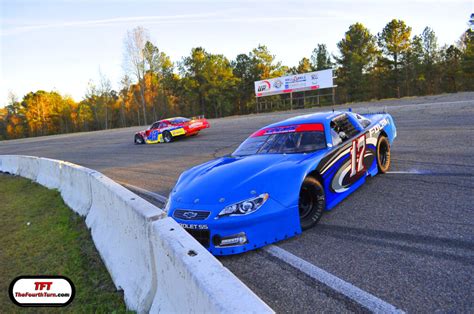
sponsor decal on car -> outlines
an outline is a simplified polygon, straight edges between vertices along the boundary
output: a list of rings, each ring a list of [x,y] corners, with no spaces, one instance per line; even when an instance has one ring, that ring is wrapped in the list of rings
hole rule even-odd
[[[387,125],[389,124],[389,120],[386,118],[385,118],[382,120],[369,130],[369,132],[370,136],[374,136],[373,135],[378,133],[381,130]]]
[[[265,132],[265,136],[266,135],[276,134],[293,132],[296,130],[296,126],[284,126],[282,127],[278,127],[270,129],[269,129]]]
[[[171,130],[170,133],[174,136],[184,135],[185,134],[185,130],[182,128],[178,128],[180,129]]]
[[[209,230],[208,225],[200,224],[195,224],[179,223],[184,229],[202,230]]]
[[[196,128],[201,126],[204,124],[201,122],[195,122],[191,124],[190,123],[190,128]]]

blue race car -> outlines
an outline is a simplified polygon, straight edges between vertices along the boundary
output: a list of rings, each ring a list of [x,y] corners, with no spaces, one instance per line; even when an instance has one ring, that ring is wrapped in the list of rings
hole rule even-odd
[[[370,114],[362,115],[350,112],[324,112],[295,117],[264,127],[250,136],[231,154],[194,167],[182,173],[168,200],[165,210],[172,217],[214,255],[227,255],[245,252],[300,234],[303,230],[314,226],[320,219],[324,210],[330,210],[364,183],[367,177],[388,171],[390,164],[390,147],[396,136],[396,127],[390,114]]]

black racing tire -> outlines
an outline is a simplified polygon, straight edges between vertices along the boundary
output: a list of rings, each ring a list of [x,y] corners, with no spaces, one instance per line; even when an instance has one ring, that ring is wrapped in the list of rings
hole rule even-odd
[[[317,224],[321,218],[325,208],[325,196],[324,189],[322,185],[316,178],[308,176],[304,180],[300,191],[299,200],[299,209],[300,223],[303,230],[309,229]]]
[[[134,143],[138,145],[143,144],[145,144],[145,142],[142,136],[137,134],[136,136],[135,134]]]
[[[173,141],[173,137],[171,133],[168,131],[164,131],[162,135],[163,136],[163,140],[165,143],[169,143]]]
[[[389,170],[391,162],[390,145],[390,144],[386,136],[381,135],[378,139],[377,144],[377,165],[379,172],[380,173],[384,174],[385,173]]]

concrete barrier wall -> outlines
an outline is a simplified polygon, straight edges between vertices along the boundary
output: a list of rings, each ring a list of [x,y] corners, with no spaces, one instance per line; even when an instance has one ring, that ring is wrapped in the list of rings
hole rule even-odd
[[[18,175],[18,156],[12,155],[0,155],[1,163],[1,171],[4,172],[14,175]]]
[[[60,175],[63,165],[64,167],[64,162],[56,160],[45,158],[39,158],[39,170],[36,182],[50,189],[60,189],[60,179],[61,175]]]
[[[71,163],[49,159],[28,156],[0,155],[0,171],[29,178],[49,188],[58,188],[66,204],[78,214],[86,217],[86,224],[90,228],[93,240],[117,288],[123,290],[127,307],[140,313],[179,312],[183,313],[198,312],[227,313],[269,313],[273,311],[253,293],[171,218],[168,218],[164,212],[100,173]]]
[[[156,292],[150,312],[178,313],[188,308],[188,312],[201,313],[272,313],[274,312],[234,275],[172,219],[170,217],[152,222],[151,241],[155,257],[155,266],[158,280]]]
[[[31,156],[19,156],[18,159],[18,166],[17,175],[27,178],[31,180],[36,181],[37,175],[38,177],[39,167],[39,158]]]
[[[91,178],[92,174],[97,173],[96,171],[80,166],[67,162],[63,162],[59,174],[60,174],[59,181],[59,189],[64,200],[69,207],[81,216],[86,216],[88,213],[92,203]]]
[[[149,310],[153,296],[155,292],[156,281],[149,237],[149,226],[152,220],[164,218],[167,214],[110,179],[96,172],[91,178],[91,187],[93,192],[92,205],[86,220],[86,224],[91,230],[92,238],[106,265],[117,288],[123,289],[125,298],[126,304],[140,313]]]

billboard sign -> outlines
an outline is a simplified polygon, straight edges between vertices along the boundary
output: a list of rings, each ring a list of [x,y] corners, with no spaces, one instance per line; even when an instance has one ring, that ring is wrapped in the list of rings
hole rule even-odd
[[[333,70],[330,69],[325,70],[301,74],[292,75],[259,81],[255,82],[255,91],[256,97],[259,97],[287,93],[318,89],[329,88],[333,88]]]

